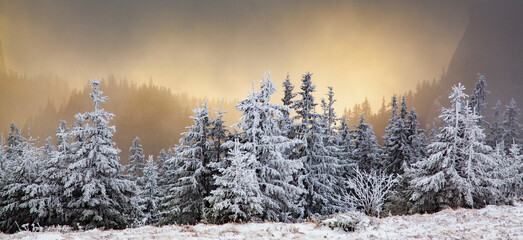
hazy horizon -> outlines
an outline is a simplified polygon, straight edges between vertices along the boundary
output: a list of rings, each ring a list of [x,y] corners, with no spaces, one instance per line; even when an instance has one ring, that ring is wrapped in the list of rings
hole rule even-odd
[[[251,88],[251,81],[259,81],[265,71],[270,70],[274,81],[280,86],[287,72],[297,86],[303,73],[312,72],[317,91],[316,99],[323,98],[328,86],[333,86],[338,101],[336,107],[338,111],[363,101],[367,96],[375,111],[383,98],[414,89],[418,82],[438,78],[449,63],[467,24],[470,1],[327,1],[323,2],[305,1],[222,1],[155,1],[151,2],[131,1],[57,1],[52,3],[37,1],[0,1],[0,36],[7,68],[27,75],[53,74],[65,79],[74,87],[84,86],[88,79],[113,75],[118,79],[124,78],[140,83],[151,81],[161,86],[169,87],[174,92],[186,92],[197,97],[243,99]]]

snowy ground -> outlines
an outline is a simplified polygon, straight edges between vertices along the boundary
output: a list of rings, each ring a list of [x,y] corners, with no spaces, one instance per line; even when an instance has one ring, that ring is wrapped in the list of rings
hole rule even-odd
[[[58,231],[38,233],[22,232],[12,235],[0,235],[0,239],[123,239],[508,239],[523,239],[523,204],[519,203],[515,206],[491,206],[478,210],[463,209],[453,210],[449,209],[433,214],[389,217],[380,219],[365,217],[355,232],[345,232],[339,229],[332,230],[326,227],[313,223],[287,224],[283,223],[259,223],[215,225],[175,226],[153,227],[149,226],[133,229],[104,231],[98,230],[62,233]]]

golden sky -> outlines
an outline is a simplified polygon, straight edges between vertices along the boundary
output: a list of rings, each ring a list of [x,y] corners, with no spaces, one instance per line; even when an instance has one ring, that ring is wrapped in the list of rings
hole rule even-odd
[[[317,100],[324,96],[327,86],[334,86],[338,109],[363,101],[366,95],[374,108],[381,104],[381,97],[414,89],[418,81],[438,78],[449,63],[467,24],[469,1],[383,1],[377,0],[361,1],[123,1],[0,1],[0,36],[8,69],[30,75],[55,74],[70,81],[73,86],[85,85],[88,78],[114,76],[144,83],[150,80],[178,92],[187,92],[198,97],[244,98],[251,87],[252,80],[259,81],[266,70],[270,70],[274,81],[280,86],[288,72],[293,82],[298,85],[302,74],[311,71],[318,91]]]

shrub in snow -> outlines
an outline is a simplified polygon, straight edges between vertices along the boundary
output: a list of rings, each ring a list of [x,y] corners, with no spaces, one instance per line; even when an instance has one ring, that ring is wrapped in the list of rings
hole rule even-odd
[[[346,196],[347,205],[354,209],[361,209],[368,215],[377,216],[379,217],[384,203],[388,195],[392,192],[392,188],[398,179],[391,175],[386,175],[385,173],[372,170],[369,172],[361,171],[357,168],[353,177],[349,177],[346,182],[349,192]]]
[[[320,222],[322,226],[326,226],[332,229],[339,228],[340,228],[347,232],[354,231],[355,231],[358,226],[365,219],[369,219],[363,213],[359,212],[356,212],[352,211],[354,212],[341,213],[320,221]]]

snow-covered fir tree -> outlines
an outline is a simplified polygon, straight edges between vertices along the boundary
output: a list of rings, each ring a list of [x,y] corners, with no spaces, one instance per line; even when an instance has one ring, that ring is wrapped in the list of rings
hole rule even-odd
[[[254,154],[242,150],[239,141],[235,139],[234,146],[230,151],[223,165],[218,169],[220,174],[215,176],[217,188],[211,192],[211,195],[206,198],[212,206],[209,216],[209,220],[216,223],[237,222],[246,222],[254,220],[258,220],[263,211],[262,195],[255,168],[256,162],[256,158]]]
[[[362,115],[359,123],[353,131],[353,137],[352,142],[353,150],[352,154],[353,158],[358,164],[359,169],[363,171],[369,171],[373,169],[378,171],[382,169],[383,165],[381,158],[382,152],[379,146],[375,135],[373,130],[372,125],[364,122],[365,119],[363,115]]]
[[[259,217],[265,220],[278,221],[288,221],[291,215],[297,215],[301,214],[301,209],[296,205],[297,201],[297,196],[303,193],[303,189],[294,181],[293,177],[298,173],[302,166],[301,161],[291,159],[285,154],[295,147],[300,142],[296,140],[289,140],[286,135],[279,127],[279,121],[283,117],[282,110],[286,111],[290,111],[288,106],[269,103],[271,96],[276,90],[269,73],[266,73],[261,83],[260,90],[251,92],[248,98],[239,102],[236,107],[242,114],[240,122],[234,126],[241,131],[241,141],[240,148],[247,153],[255,156],[256,161],[254,164],[262,197],[263,214]]]
[[[120,174],[123,168],[120,164],[118,154],[120,150],[116,148],[112,139],[116,127],[107,125],[114,115],[105,111],[100,105],[107,100],[99,89],[100,80],[91,80],[93,90],[90,95],[94,107],[94,111],[76,115],[77,123],[71,131],[73,138],[72,146],[73,152],[73,158],[69,168],[68,175],[64,185],[65,189],[64,194],[65,198],[66,218],[73,227],[81,226],[88,229],[95,228],[124,228],[130,226],[134,219],[141,214],[136,203],[131,199],[137,193],[133,183]]]
[[[323,118],[324,127],[326,128],[326,132],[328,136],[334,136],[335,134],[335,127],[337,119],[337,117],[333,106],[336,101],[334,98],[334,94],[333,87],[329,86],[327,96],[327,100],[323,99],[321,100],[322,104],[321,106],[323,110],[323,114],[322,118]]]
[[[416,203],[416,210],[424,212],[438,210],[444,206],[457,207],[480,207],[490,202],[496,193],[495,180],[492,175],[494,163],[490,153],[492,149],[484,143],[485,136],[478,122],[479,116],[474,113],[466,100],[467,96],[462,90],[466,89],[461,84],[453,87],[450,97],[452,105],[450,108],[444,108],[440,117],[445,123],[437,137],[436,141],[428,146],[429,157],[414,164],[415,168],[414,178],[411,182],[415,189],[412,198]]]
[[[175,149],[174,156],[166,162],[171,167],[167,173],[168,182],[165,195],[163,199],[161,208],[162,212],[161,224],[169,224],[173,223],[186,224],[195,224],[203,219],[205,211],[205,207],[204,198],[209,195],[213,185],[213,181],[209,166],[212,154],[211,148],[212,142],[209,137],[209,133],[211,126],[211,122],[209,118],[209,112],[207,108],[207,102],[193,110],[194,114],[192,117],[194,124],[188,128],[187,132],[183,133],[178,145]]]
[[[143,185],[140,192],[141,203],[144,214],[145,219],[144,224],[153,224],[157,221],[159,216],[158,211],[158,206],[160,199],[161,190],[158,185],[158,171],[156,163],[155,163],[152,155],[150,155],[145,166],[143,170],[143,174],[142,181]]]
[[[498,101],[493,109],[494,111],[493,117],[493,121],[488,124],[487,144],[492,147],[494,148],[499,144],[503,142],[504,145],[503,137],[503,133],[504,133],[502,116],[501,111],[501,105],[502,107],[501,101],[498,100]]]
[[[127,168],[127,174],[136,182],[138,186],[142,186],[141,178],[143,175],[143,170],[145,165],[144,163],[145,157],[143,151],[142,145],[141,145],[139,137],[136,137],[133,141],[132,145],[130,148],[131,155],[129,158],[129,162],[126,168]]]
[[[298,156],[303,164],[303,172],[300,179],[304,186],[306,193],[301,196],[300,205],[304,207],[304,213],[303,217],[308,217],[314,214],[329,214],[343,209],[344,204],[342,200],[343,192],[343,183],[339,182],[340,171],[344,169],[339,164],[338,159],[325,146],[328,136],[324,128],[321,123],[322,117],[315,113],[315,107],[314,96],[311,94],[315,91],[315,87],[312,83],[311,78],[312,74],[308,73],[302,77],[302,84],[298,93],[301,99],[295,101],[293,107],[298,115],[295,117],[298,121],[295,125],[296,135],[298,139],[302,141]]]
[[[502,118],[502,126],[504,131],[502,136],[507,153],[514,142],[518,143],[522,140],[519,139],[522,126],[519,122],[520,111],[516,104],[516,101],[512,98],[509,104],[510,105],[506,105],[506,109],[503,113]]]

